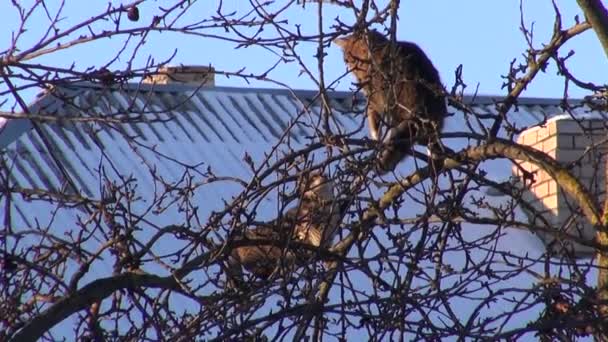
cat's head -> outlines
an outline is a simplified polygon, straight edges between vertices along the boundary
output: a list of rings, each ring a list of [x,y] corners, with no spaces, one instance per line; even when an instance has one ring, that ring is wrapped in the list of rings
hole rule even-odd
[[[305,176],[301,179],[298,185],[300,195],[303,200],[316,202],[318,201],[331,200],[334,196],[333,192],[334,188],[333,182],[324,175],[316,172],[312,172],[312,173]]]
[[[375,30],[370,30],[366,31],[359,31],[352,34],[334,39],[333,42],[343,50],[345,62],[352,68],[362,63],[368,62],[370,58],[370,51],[374,51],[378,48],[382,47],[389,41],[382,34]]]

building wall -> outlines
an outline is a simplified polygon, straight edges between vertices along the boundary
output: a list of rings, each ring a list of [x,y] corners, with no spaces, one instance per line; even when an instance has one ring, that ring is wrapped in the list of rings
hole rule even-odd
[[[606,171],[605,158],[608,146],[605,141],[608,136],[604,121],[594,119],[590,120],[576,121],[570,118],[558,118],[548,121],[545,125],[533,127],[521,133],[517,140],[518,143],[528,145],[544,152],[569,168],[593,194],[597,195],[599,204],[603,200],[605,193],[605,175]],[[591,241],[595,235],[594,229],[582,216],[576,203],[560,189],[558,185],[547,173],[528,163],[519,163],[513,166],[513,174],[522,177],[522,169],[534,173],[534,182],[526,182],[524,200],[532,205],[554,229]],[[552,250],[561,253],[574,251],[579,256],[590,255],[594,249],[569,241],[560,240],[552,234],[539,232],[539,236]],[[542,225],[542,220],[531,216],[531,222]]]

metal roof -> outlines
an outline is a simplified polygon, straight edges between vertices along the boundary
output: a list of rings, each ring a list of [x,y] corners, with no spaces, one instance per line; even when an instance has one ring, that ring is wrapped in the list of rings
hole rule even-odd
[[[46,115],[51,122],[43,124],[34,124],[28,120],[9,119],[0,130],[0,147],[11,186],[52,191],[67,190],[97,199],[101,196],[100,174],[119,180],[131,175],[137,178],[142,196],[153,196],[148,191],[154,188],[154,174],[168,181],[180,179],[185,171],[198,170],[202,175],[210,166],[215,174],[236,176],[246,180],[249,173],[243,158],[247,154],[255,161],[260,161],[282,141],[290,141],[293,146],[301,146],[315,140],[314,129],[319,120],[320,104],[317,91],[218,87],[201,88],[189,85],[167,85],[127,84],[111,87],[104,87],[91,83],[78,83],[55,88],[42,96],[30,108],[31,115]],[[350,133],[359,130],[363,124],[364,99],[349,92],[330,92],[329,96],[335,126]],[[534,125],[553,115],[561,113],[560,100],[523,98],[518,101],[517,126],[524,127]],[[41,221],[41,215],[31,215],[31,203],[13,200],[9,214],[13,224],[28,226]],[[468,96],[465,101],[475,112],[488,114],[495,111],[495,96]],[[458,113],[447,120],[445,131],[463,131],[462,113]],[[210,195],[224,198],[225,191],[211,191]],[[499,177],[506,177],[505,168],[500,166]],[[461,140],[454,145],[467,145],[466,140]],[[63,120],[67,117],[78,119]]]

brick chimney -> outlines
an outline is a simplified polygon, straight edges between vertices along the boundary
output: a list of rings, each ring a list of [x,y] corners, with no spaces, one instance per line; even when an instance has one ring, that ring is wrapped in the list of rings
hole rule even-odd
[[[598,119],[586,119],[578,122],[569,117],[562,116],[549,120],[545,125],[532,127],[521,133],[517,140],[518,143],[528,145],[536,149],[543,151],[565,166],[571,166],[571,171],[587,188],[591,193],[597,196],[598,203],[602,203],[605,192],[606,155],[608,144],[596,145],[608,138],[608,131],[605,126],[605,122]],[[545,172],[528,163],[520,163],[513,166],[513,173],[521,178],[522,173],[519,167],[529,172],[533,172],[535,180],[531,185],[527,181],[523,199],[535,209],[536,213],[540,213],[551,226],[547,228],[570,234],[591,242],[595,236],[595,230],[583,216],[576,202],[562,191],[554,180]],[[538,234],[548,248],[562,255],[572,253],[578,257],[592,256],[593,248],[568,240],[563,240],[553,234],[539,231]],[[527,212],[531,223],[542,226],[544,224],[531,212]]]
[[[145,77],[143,81],[144,83],[153,84],[188,84],[197,86],[212,87],[215,85],[214,76],[214,68],[207,66],[180,65],[178,66],[164,66],[159,68],[156,74]]]

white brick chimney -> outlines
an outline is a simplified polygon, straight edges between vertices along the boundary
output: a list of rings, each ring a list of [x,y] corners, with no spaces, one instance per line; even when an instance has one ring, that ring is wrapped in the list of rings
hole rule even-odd
[[[565,166],[571,166],[571,171],[589,190],[593,194],[597,196],[598,203],[602,203],[605,191],[605,177],[606,169],[605,160],[608,144],[596,145],[608,138],[608,131],[605,126],[605,121],[597,119],[586,119],[578,122],[569,117],[562,116],[549,120],[545,125],[532,127],[521,133],[517,140],[518,143],[528,145],[536,149],[543,151]],[[528,163],[520,163],[513,166],[513,173],[523,179],[521,169],[534,173],[534,183],[526,182],[526,189],[523,199],[533,207],[537,213],[541,214],[552,227],[548,228],[570,234],[581,238],[587,241],[592,241],[595,236],[595,230],[582,215],[576,202],[564,193],[547,173]],[[591,256],[594,249],[568,240],[563,240],[552,234],[539,231],[538,235],[551,250],[562,255],[572,253],[579,257]],[[531,212],[527,212],[531,223],[542,226],[542,221]]]
[[[153,84],[188,84],[197,86],[212,87],[215,85],[214,72],[214,68],[207,66],[185,65],[181,65],[177,66],[164,66],[159,68],[156,74],[145,77],[143,81],[144,83]]]

